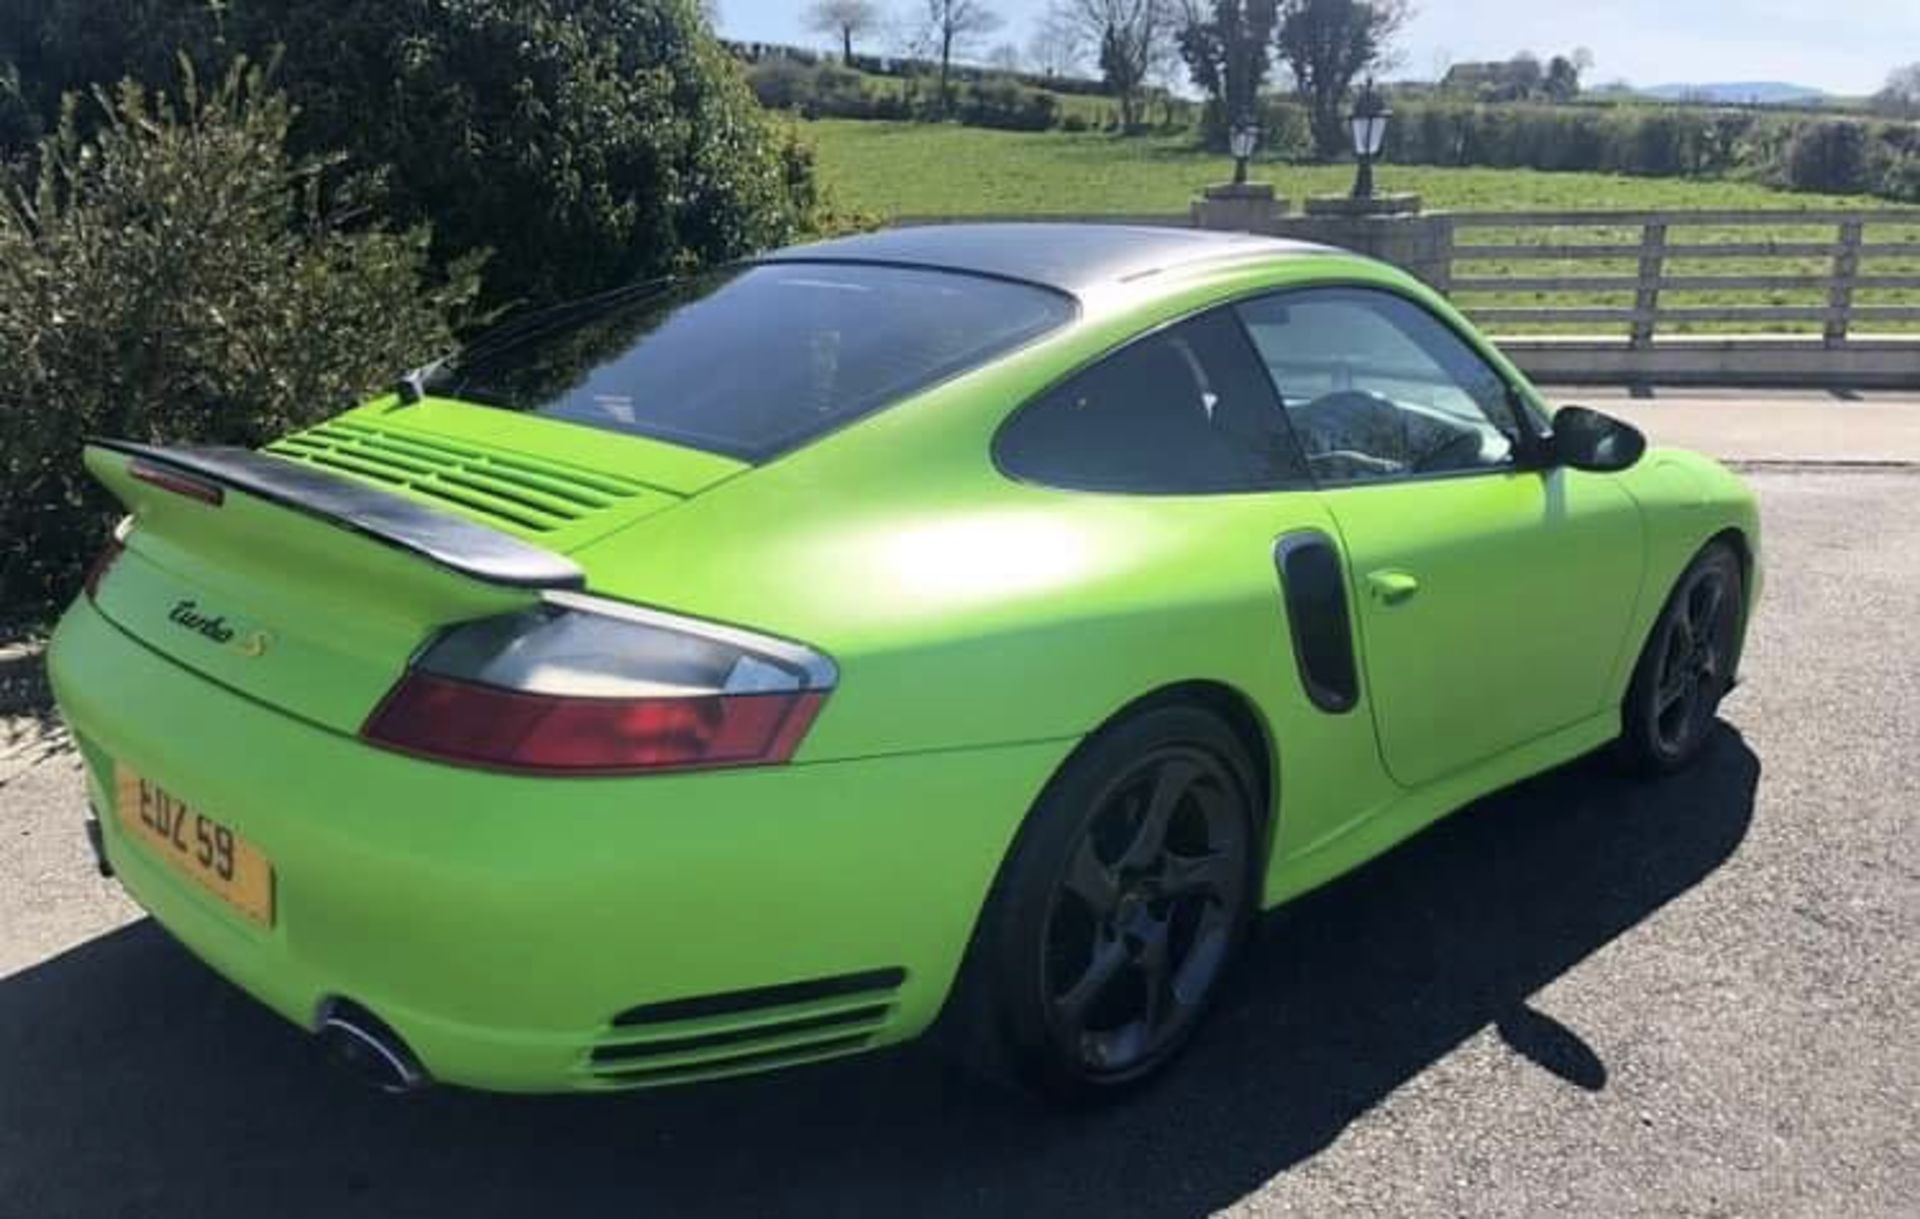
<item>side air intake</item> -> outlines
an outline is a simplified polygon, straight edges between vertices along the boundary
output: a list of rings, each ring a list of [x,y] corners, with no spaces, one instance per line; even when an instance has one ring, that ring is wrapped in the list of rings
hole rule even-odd
[[[645,1004],[619,1013],[588,1053],[586,1068],[594,1078],[609,1085],[629,1087],[689,1081],[785,1066],[848,1053],[868,1046],[892,1018],[898,989],[907,977],[903,968],[889,968]]]

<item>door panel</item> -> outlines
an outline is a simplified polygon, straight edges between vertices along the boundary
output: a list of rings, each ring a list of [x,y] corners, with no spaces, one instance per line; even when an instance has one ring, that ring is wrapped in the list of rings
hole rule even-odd
[[[1323,493],[1344,541],[1371,702],[1384,762],[1398,783],[1415,787],[1601,711],[1639,589],[1644,547],[1639,509],[1612,476],[1553,469],[1347,487]]]

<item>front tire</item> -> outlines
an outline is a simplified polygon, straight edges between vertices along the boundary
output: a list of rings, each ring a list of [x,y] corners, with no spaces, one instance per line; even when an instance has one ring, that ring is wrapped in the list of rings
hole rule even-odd
[[[1087,742],[1056,776],[1025,826],[984,913],[969,972],[973,1042],[987,1041],[987,1062],[1008,1066],[1017,1082],[1059,1099],[1091,1102],[1118,1096],[1158,1073],[1189,1044],[1245,934],[1257,893],[1253,770],[1240,741],[1217,717],[1194,707],[1164,706],[1129,717]]]
[[[1653,776],[1675,773],[1695,761],[1710,737],[1720,703],[1732,685],[1745,616],[1744,581],[1740,560],[1730,545],[1718,540],[1708,545],[1683,572],[1655,625],[1637,665],[1623,709],[1622,752],[1631,769]]]

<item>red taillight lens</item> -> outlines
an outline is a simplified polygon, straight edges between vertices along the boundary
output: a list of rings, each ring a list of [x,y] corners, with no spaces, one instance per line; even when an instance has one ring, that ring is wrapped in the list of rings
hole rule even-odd
[[[510,691],[425,673],[413,673],[403,680],[365,726],[364,738],[393,748],[454,763],[532,772],[607,773],[774,764],[789,760],[825,697],[819,692],[768,693],[644,699],[575,698]]]
[[[128,464],[128,473],[135,479],[210,506],[220,507],[224,500],[224,489],[218,484],[195,477],[187,473],[159,463],[136,458]]]
[[[523,612],[459,625],[442,633],[425,649],[361,730],[364,739],[390,748],[455,764],[546,774],[607,774],[775,764],[790,761],[836,679],[833,664],[811,649],[741,630],[572,594],[551,594],[540,606]]]

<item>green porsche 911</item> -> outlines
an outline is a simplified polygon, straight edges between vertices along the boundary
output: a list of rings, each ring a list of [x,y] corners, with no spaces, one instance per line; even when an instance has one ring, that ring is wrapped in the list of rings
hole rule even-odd
[[[50,671],[87,765],[100,863],[196,955],[392,1089],[431,1081],[516,1091],[607,1089],[711,1079],[866,1051],[927,1033],[1055,1095],[1110,1096],[1162,1069],[1192,1038],[1253,915],[1337,877],[1473,798],[1606,744],[1655,774],[1698,754],[1734,674],[1760,572],[1754,499],[1728,471],[1581,407],[1550,414],[1527,380],[1435,293],[1395,269],[1330,249],[1247,236],[1110,226],[981,225],[897,230],[792,248],[696,277],[637,287],[532,315],[403,380],[394,392],[256,451],[99,440],[85,460],[130,512],[57,632]]]

